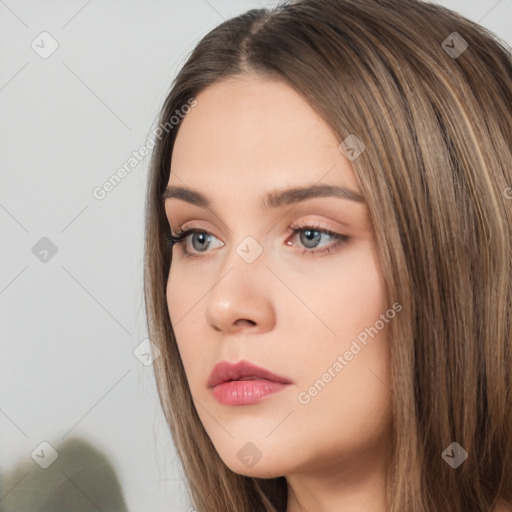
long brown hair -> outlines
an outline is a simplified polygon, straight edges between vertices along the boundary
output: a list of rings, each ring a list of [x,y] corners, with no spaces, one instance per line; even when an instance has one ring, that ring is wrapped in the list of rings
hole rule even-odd
[[[169,119],[208,86],[233,75],[252,74],[284,82],[299,92],[330,126],[341,142],[355,134],[366,147],[352,165],[373,222],[380,265],[385,279],[387,303],[399,302],[404,308],[389,330],[393,386],[393,462],[389,467],[386,509],[391,512],[490,511],[500,501],[512,504],[512,152],[512,60],[510,48],[493,33],[442,6],[414,0],[298,0],[271,9],[254,9],[219,25],[199,42],[175,79],[161,112],[160,123],[168,126],[155,145],[147,190],[144,285],[149,334],[162,353],[153,363],[160,400],[189,484],[193,504],[199,512],[284,512],[288,492],[285,477],[261,479],[235,474],[223,463],[198,417],[179,354],[166,303],[166,284],[172,256],[164,240],[169,231],[161,196],[168,182],[174,141],[180,124],[169,126]],[[468,453],[468,459],[455,470],[442,457],[443,451],[455,441]]]

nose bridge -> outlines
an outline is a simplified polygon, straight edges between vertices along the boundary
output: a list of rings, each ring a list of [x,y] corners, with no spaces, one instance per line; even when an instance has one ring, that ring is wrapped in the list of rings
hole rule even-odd
[[[234,288],[235,295],[242,292],[246,295],[254,295],[267,288],[261,285],[268,276],[268,270],[266,267],[267,260],[263,245],[258,242],[252,235],[247,235],[240,241],[225,249],[224,260],[221,266],[217,282],[214,288],[221,290],[225,288]]]
[[[247,235],[242,237],[234,238],[235,243],[228,248],[223,265],[222,276],[229,270],[231,275],[230,279],[236,285],[238,281],[249,291],[258,289],[267,276],[268,272],[266,265],[267,261],[266,254],[263,244],[258,241],[253,235]]]
[[[225,332],[238,325],[238,320],[247,320],[264,328],[268,328],[273,321],[273,309],[270,298],[271,294],[265,283],[269,276],[263,247],[253,236],[248,235],[239,242],[229,248],[219,272],[217,279],[206,299],[205,314],[209,324]]]
[[[224,256],[221,275],[234,266],[251,273],[257,268],[263,272],[262,263],[265,259],[264,240],[261,239],[266,235],[261,227],[261,223],[255,218],[254,213],[250,213],[239,207],[238,210],[238,215],[232,214],[236,221],[229,224],[224,223],[229,231],[229,242],[228,246],[223,248]],[[251,208],[250,204],[246,203],[246,207]]]

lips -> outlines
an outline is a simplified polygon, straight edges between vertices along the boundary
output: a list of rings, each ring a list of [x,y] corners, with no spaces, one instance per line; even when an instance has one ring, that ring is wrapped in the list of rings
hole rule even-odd
[[[207,385],[210,389],[220,384],[231,381],[254,380],[266,380],[283,384],[290,384],[293,382],[282,376],[276,374],[262,367],[257,366],[247,361],[241,361],[234,364],[226,361],[222,361],[215,366],[208,380]]]

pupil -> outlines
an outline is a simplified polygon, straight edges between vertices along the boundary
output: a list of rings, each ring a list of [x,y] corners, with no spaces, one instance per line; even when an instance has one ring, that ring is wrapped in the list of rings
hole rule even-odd
[[[196,233],[193,235],[198,235],[196,236],[199,237],[203,238],[202,243],[206,242],[205,238],[206,236],[205,234],[201,233]],[[194,236],[192,238],[192,244],[196,250],[199,248],[194,245]],[[206,245],[201,246],[204,248]],[[200,247],[199,250],[201,250]]]
[[[305,230],[304,233],[305,234],[307,243],[304,243],[305,246],[309,248],[314,248],[316,244],[313,242],[318,242],[320,238],[320,234],[319,231],[313,230]],[[308,246],[312,241],[313,243],[314,244]]]

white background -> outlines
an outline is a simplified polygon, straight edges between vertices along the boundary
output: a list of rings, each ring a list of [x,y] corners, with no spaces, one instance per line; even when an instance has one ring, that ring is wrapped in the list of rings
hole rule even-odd
[[[190,504],[157,399],[151,366],[146,367],[133,356],[133,349],[147,337],[142,296],[143,221],[145,190],[149,156],[101,201],[91,192],[106,181],[145,141],[176,73],[197,41],[221,21],[251,8],[276,4],[259,0],[86,1],[27,1],[0,0],[0,30],[2,65],[0,69],[0,226],[1,230],[0,301],[0,510],[22,512],[31,510],[28,494],[39,504],[53,492],[70,477],[78,499],[87,494],[93,504],[98,491],[79,470],[84,460],[65,459],[66,443],[78,438],[90,444],[95,453],[106,458],[118,477],[127,507],[130,512],[188,511]],[[512,0],[437,1],[488,28],[512,45]],[[37,466],[30,454],[45,440],[58,450],[60,457],[47,471]],[[30,45],[45,30],[59,43],[56,52],[43,60]],[[32,248],[42,237],[50,238],[58,252],[44,264],[32,253]]]

